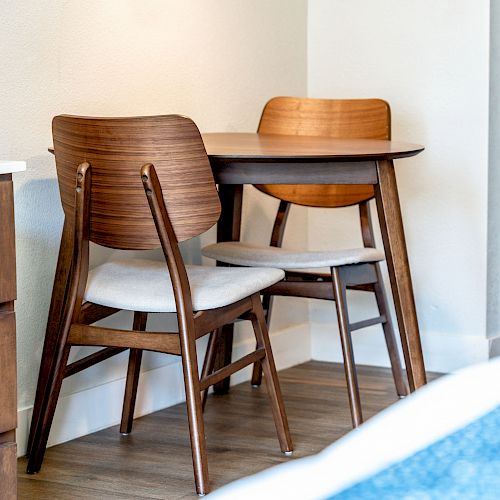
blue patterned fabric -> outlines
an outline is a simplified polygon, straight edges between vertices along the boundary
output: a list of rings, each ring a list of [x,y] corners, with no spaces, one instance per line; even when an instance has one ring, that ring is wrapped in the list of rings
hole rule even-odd
[[[393,500],[467,500],[471,499],[492,500],[500,500],[500,405],[492,411],[463,428],[453,433],[411,456],[385,469],[371,477],[329,498],[329,500]]]

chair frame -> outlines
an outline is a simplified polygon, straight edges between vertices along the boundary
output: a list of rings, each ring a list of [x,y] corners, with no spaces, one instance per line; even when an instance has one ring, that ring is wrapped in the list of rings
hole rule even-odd
[[[182,356],[182,362],[196,491],[200,496],[209,492],[209,484],[202,405],[209,387],[237,371],[258,361],[263,366],[281,451],[288,454],[292,452],[292,443],[259,292],[229,305],[215,309],[194,312],[187,273],[179,248],[176,230],[171,222],[155,167],[146,163],[136,174],[140,177],[172,282],[177,311],[179,332],[146,332],[147,312],[135,312],[132,331],[90,326],[96,321],[114,313],[119,310],[83,301],[89,267],[89,244],[91,240],[90,217],[92,182],[92,167],[87,161],[78,166],[74,191],[73,250],[70,260],[70,272],[63,312],[59,325],[54,357],[50,360],[42,359],[28,447],[28,473],[40,471],[63,379],[129,348],[130,353],[120,431],[126,434],[131,431],[143,349]],[[258,347],[253,352],[212,373],[214,366],[204,366],[200,377],[198,373],[196,340],[210,333],[208,352],[215,350],[218,338],[215,332],[225,324],[231,323],[239,319],[251,320]],[[103,346],[105,348],[68,365],[71,346]]]
[[[335,301],[337,312],[347,385],[353,426],[357,428],[363,421],[362,410],[354,358],[351,333],[357,330],[378,324],[382,326],[391,364],[391,368],[398,396],[403,398],[408,392],[390,316],[379,263],[366,263],[332,267],[329,274],[293,271],[285,271],[285,279],[263,291],[263,307],[266,314],[266,321],[269,329],[273,304],[273,296],[290,296]],[[346,292],[348,289],[375,293],[380,316],[354,323],[349,322]],[[273,228],[270,246],[281,247],[288,215],[292,204],[282,200],[279,206]],[[358,204],[364,247],[375,248],[374,236],[368,200]],[[262,367],[258,361],[254,365],[251,383],[255,387],[260,386],[262,379]]]

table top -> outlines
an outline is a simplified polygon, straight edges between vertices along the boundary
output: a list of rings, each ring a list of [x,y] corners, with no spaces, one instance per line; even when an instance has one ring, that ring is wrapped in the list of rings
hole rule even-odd
[[[308,161],[315,160],[380,160],[384,159],[389,160],[414,156],[425,150],[423,146],[415,144],[385,140],[367,139],[341,139],[317,136],[280,135],[252,133],[204,133],[202,136],[208,156],[212,158],[260,161],[274,161],[295,159]],[[54,148],[49,146],[48,151],[54,155]],[[2,167],[0,161],[0,174]]]
[[[333,159],[338,160],[385,160],[415,156],[423,150],[423,146],[412,144],[385,140],[365,139],[339,139],[328,137],[247,133],[206,133],[202,135],[207,153],[211,158],[250,160],[256,161],[263,160],[277,161],[294,159],[315,160]]]

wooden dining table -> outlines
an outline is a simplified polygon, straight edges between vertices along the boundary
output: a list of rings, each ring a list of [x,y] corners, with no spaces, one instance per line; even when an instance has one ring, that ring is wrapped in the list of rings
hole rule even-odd
[[[385,140],[351,139],[290,135],[270,135],[255,133],[206,133],[203,137],[219,192],[223,212],[218,223],[217,241],[238,241],[240,236],[243,190],[244,184],[370,184],[374,186],[376,204],[405,362],[410,390],[413,391],[426,383],[426,376],[404,232],[393,160],[413,157],[425,149],[418,145]],[[230,362],[232,351],[233,325],[227,325],[223,330],[215,370]],[[214,388],[217,393],[228,392],[229,380],[225,379]]]
[[[236,241],[240,238],[243,189],[244,184],[370,184],[374,186],[376,204],[392,290],[410,390],[413,391],[426,383],[426,376],[399,200],[393,161],[414,156],[423,151],[423,146],[386,140],[355,139],[286,135],[268,135],[256,133],[207,133],[202,135],[219,193],[222,209],[217,229],[217,241]],[[67,279],[57,279],[54,285],[47,326],[42,363],[50,364],[59,336],[58,326],[65,298]],[[56,277],[69,275],[72,256],[72,222],[66,219],[63,228],[57,266]],[[228,325],[223,329],[216,360],[215,370],[229,363],[232,355],[233,325]],[[70,373],[75,373],[124,349],[108,349],[82,359]],[[84,309],[82,321],[89,324],[112,313],[99,307]],[[218,394],[229,391],[229,379],[225,379],[214,388]],[[35,413],[41,401],[35,401]]]

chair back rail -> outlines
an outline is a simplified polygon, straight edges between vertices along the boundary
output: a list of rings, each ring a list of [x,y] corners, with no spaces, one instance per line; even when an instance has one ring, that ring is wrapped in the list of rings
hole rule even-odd
[[[53,119],[54,150],[59,186],[64,213],[71,220],[74,216],[74,190],[78,165],[86,161],[92,168],[92,178],[89,233],[90,241],[107,247],[130,250],[153,249],[161,246],[141,180],[141,167],[149,163],[154,164],[163,193],[165,203],[177,240],[182,241],[203,233],[216,223],[220,214],[220,203],[207,155],[198,129],[192,120],[176,115],[121,118],[94,118],[60,115]]]
[[[391,121],[389,104],[381,99],[343,99],[339,100],[289,97],[275,97],[264,106],[258,129],[258,133],[312,136],[326,136],[336,138],[360,138],[389,140],[391,133]],[[255,185],[259,190],[279,199],[300,205],[330,208],[354,205],[374,197],[373,185]]]

